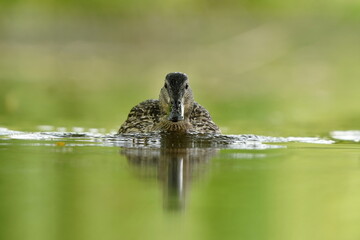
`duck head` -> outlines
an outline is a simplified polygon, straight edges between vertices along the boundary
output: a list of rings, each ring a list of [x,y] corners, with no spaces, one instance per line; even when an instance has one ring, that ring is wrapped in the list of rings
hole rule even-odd
[[[190,87],[187,75],[183,73],[177,72],[166,74],[165,82],[160,92],[159,100],[162,111],[166,116],[166,120],[175,123],[188,120],[193,106],[194,101],[192,91]]]

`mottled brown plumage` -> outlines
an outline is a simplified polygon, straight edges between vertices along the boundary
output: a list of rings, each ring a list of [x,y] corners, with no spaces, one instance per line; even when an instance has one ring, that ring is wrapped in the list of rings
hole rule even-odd
[[[135,133],[158,132],[184,132],[207,133],[220,133],[220,130],[212,120],[208,111],[198,103],[194,102],[192,92],[188,84],[188,80],[186,75],[182,73],[171,73],[166,76],[165,84],[160,93],[159,100],[147,100],[139,104],[132,108],[128,116],[127,120],[123,123],[118,132],[119,134],[124,133]]]

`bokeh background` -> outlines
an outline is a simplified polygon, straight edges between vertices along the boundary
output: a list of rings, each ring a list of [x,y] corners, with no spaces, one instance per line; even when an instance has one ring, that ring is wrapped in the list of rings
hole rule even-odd
[[[324,135],[333,130],[358,129],[360,120],[359,94],[360,86],[360,2],[355,0],[310,0],[296,1],[274,0],[227,0],[223,1],[205,0],[136,0],[132,1],[118,0],[15,0],[0,0],[0,125],[19,130],[33,130],[39,125],[50,125],[70,128],[75,127],[117,129],[125,119],[131,107],[143,100],[157,97],[166,73],[174,71],[186,72],[189,76],[196,100],[208,109],[224,133],[248,133],[279,136],[295,135],[299,136]]]
[[[118,128],[134,105],[146,99],[157,98],[166,73],[174,71],[186,72],[189,76],[196,100],[210,111],[215,122],[228,134],[258,134],[272,136],[328,136],[330,131],[360,129],[360,66],[360,0],[354,0],[162,0],[0,0],[0,127],[26,131],[38,131],[39,124],[63,127],[70,131],[77,127],[112,130]],[[194,167],[185,168],[186,203],[183,212],[169,212],[164,208],[170,167],[158,168],[156,164],[162,151],[154,151],[150,166],[140,161],[138,166],[119,153],[119,148],[94,145],[86,140],[70,139],[55,147],[55,141],[28,140],[0,138],[0,240],[99,239],[201,239],[350,240],[360,239],[360,183],[359,144],[354,142],[340,142],[328,145],[320,144],[288,143],[286,149],[252,150],[221,150],[217,156]],[[182,158],[186,150],[175,154],[171,160]],[[186,179],[187,174],[193,174],[192,181]]]

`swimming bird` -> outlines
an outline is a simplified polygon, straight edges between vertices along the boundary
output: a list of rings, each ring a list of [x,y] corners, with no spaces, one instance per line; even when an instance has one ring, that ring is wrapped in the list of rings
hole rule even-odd
[[[118,131],[118,134],[127,133],[169,132],[190,133],[220,133],[218,126],[214,123],[208,111],[194,100],[192,91],[189,85],[189,81],[188,76],[184,73],[174,72],[166,75],[164,84],[160,91],[159,100],[152,99],[144,101],[133,107],[128,115],[127,120],[123,123]]]

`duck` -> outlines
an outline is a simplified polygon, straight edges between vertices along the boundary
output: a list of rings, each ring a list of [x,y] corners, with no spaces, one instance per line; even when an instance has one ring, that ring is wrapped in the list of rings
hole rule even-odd
[[[210,134],[219,134],[221,133],[219,128],[213,121],[208,111],[194,100],[192,89],[190,88],[189,81],[187,74],[179,72],[171,72],[166,75],[164,84],[160,91],[159,98],[146,100],[133,107],[124,123],[119,127],[118,134],[137,133],[151,133],[155,132],[170,133],[187,133]]]

